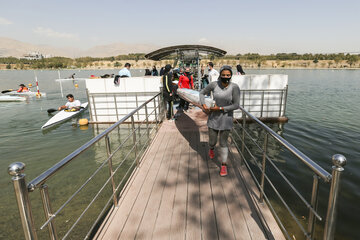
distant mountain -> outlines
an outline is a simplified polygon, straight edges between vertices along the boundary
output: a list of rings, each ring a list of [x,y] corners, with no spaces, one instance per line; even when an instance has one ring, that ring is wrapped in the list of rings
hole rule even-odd
[[[142,44],[132,44],[116,43],[105,45],[96,46],[91,48],[87,50],[81,50],[74,48],[60,48],[54,47],[47,45],[39,45],[31,44],[8,38],[0,37],[0,57],[7,57],[11,56],[16,57],[21,57],[25,54],[32,52],[39,52],[44,55],[60,56],[73,58],[78,57],[83,57],[87,56],[94,57],[104,57],[115,56],[123,54],[136,53],[146,53],[150,52],[159,48],[158,46]]]

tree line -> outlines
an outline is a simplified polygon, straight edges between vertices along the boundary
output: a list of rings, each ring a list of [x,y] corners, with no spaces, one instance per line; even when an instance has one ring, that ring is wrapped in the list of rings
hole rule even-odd
[[[146,60],[145,54],[141,53],[131,54],[100,58],[96,57],[83,57],[72,59],[73,58],[59,57],[45,58],[38,60],[30,60],[12,57],[4,57],[0,58],[0,64],[5,64],[7,69],[48,69],[71,68],[83,68],[91,66],[97,66],[101,62],[109,62],[107,67],[120,67],[123,65],[118,61],[133,60],[136,62],[140,60]],[[334,54],[314,54],[308,53],[304,54],[290,53],[282,53],[266,55],[261,55],[257,53],[245,53],[247,54],[226,55],[222,57],[218,57],[214,55],[209,55],[207,56],[210,61],[217,60],[233,60],[253,62],[260,66],[262,62],[274,60],[275,61],[290,61],[301,60],[312,61],[315,63],[322,60],[330,60],[335,62],[336,64],[342,61],[346,61],[351,66],[360,60],[360,54],[346,54],[342,53]],[[170,55],[165,60],[173,60],[176,55]]]

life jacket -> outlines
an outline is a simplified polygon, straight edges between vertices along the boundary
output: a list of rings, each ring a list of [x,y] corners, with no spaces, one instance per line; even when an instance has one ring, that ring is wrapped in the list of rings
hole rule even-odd
[[[26,87],[21,87],[16,91],[19,92],[26,92],[30,90]]]

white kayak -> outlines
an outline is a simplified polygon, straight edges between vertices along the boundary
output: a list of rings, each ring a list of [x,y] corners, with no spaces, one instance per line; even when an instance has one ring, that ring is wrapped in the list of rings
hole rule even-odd
[[[7,95],[22,96],[36,96],[37,94],[37,92],[28,91],[24,92],[10,91],[12,92],[7,92],[3,94]],[[46,93],[42,92],[40,92],[41,96],[44,96],[42,97],[46,96]]]
[[[0,96],[0,102],[16,102],[25,101],[26,99],[27,98],[16,96]]]
[[[81,109],[77,111],[70,111],[62,110],[60,111],[46,122],[41,128],[41,129],[45,129],[54,126],[70,119],[77,116],[86,110],[88,105],[88,102],[81,104]]]
[[[183,88],[179,88],[177,91],[177,94],[182,98],[187,101],[192,103],[195,105],[199,106],[201,105],[200,102],[199,91],[194,90],[190,89]],[[214,100],[208,96],[205,96],[205,104],[209,107],[213,107],[214,105]]]

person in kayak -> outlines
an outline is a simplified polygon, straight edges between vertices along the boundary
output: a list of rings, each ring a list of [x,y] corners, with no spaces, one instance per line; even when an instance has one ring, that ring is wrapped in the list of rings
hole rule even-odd
[[[81,105],[81,102],[79,100],[75,100],[73,95],[71,94],[69,94],[65,97],[69,100],[68,101],[65,105],[59,107],[58,109],[59,111],[63,109],[68,109],[72,111],[76,111],[80,109]]]
[[[233,126],[233,111],[239,108],[240,94],[240,89],[238,85],[230,81],[233,74],[231,66],[223,65],[220,70],[220,75],[217,81],[210,82],[210,84],[200,92],[200,102],[204,111],[209,115],[207,123],[209,134],[209,156],[212,160],[215,156],[214,149],[219,136],[219,143],[220,147],[218,152],[221,165],[220,176],[227,176],[227,166],[228,150],[227,143],[229,134]],[[205,102],[205,95],[209,94],[212,91],[216,106],[208,108]]]
[[[19,92],[28,92],[29,90],[24,84],[20,84],[19,87],[20,88],[16,91]]]

